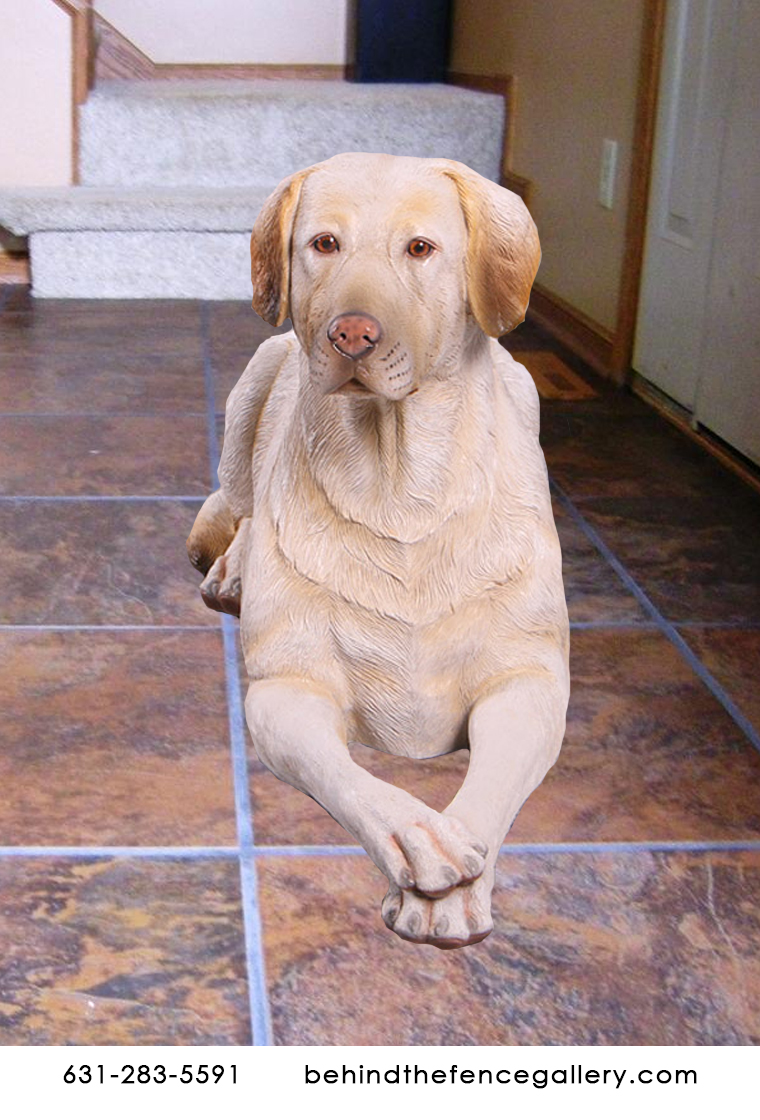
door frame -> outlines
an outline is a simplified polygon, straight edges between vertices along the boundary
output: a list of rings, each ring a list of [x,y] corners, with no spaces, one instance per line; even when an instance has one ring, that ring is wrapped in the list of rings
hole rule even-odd
[[[630,378],[646,235],[648,204],[654,154],[654,143],[663,49],[667,0],[645,0],[640,57],[625,238],[625,245],[615,331],[612,346],[610,377],[618,384],[626,384]]]

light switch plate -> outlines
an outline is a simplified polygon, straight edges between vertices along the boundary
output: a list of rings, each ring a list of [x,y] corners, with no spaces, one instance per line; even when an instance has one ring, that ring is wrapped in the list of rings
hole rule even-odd
[[[603,143],[599,187],[599,203],[607,209],[613,209],[618,145],[616,140],[604,139]]]

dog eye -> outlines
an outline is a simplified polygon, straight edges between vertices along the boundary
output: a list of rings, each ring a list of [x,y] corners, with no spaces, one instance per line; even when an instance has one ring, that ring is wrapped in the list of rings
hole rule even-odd
[[[427,257],[434,251],[434,246],[430,243],[423,239],[418,238],[411,241],[407,247],[407,253],[411,256],[418,259]]]
[[[321,234],[312,240],[311,244],[318,252],[327,254],[337,252],[339,248],[337,240],[332,234]]]

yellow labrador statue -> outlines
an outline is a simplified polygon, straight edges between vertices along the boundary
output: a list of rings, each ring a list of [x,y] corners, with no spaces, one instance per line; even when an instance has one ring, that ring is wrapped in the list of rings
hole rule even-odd
[[[228,400],[219,489],[204,503],[187,544],[191,560],[206,576],[201,591],[209,607],[239,615],[249,685],[245,713],[258,756],[273,773],[315,799],[362,845],[390,883],[381,911],[386,924],[403,938],[448,949],[479,942],[491,931],[490,899],[498,850],[520,806],[555,762],[562,742],[569,691],[567,613],[545,464],[538,440],[539,400],[529,373],[494,340],[522,322],[541,253],[534,225],[520,198],[454,161],[343,154],[291,176],[269,197],[255,223],[251,243],[254,309],[272,325],[291,317],[294,329],[261,345]],[[417,759],[470,748],[469,770],[458,794],[442,813],[363,770],[348,753],[352,741]]]

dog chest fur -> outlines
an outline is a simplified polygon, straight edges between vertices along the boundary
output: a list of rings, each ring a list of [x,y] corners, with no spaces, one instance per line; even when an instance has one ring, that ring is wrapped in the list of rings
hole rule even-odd
[[[551,635],[547,648],[554,649],[564,604],[535,594],[537,564],[555,576],[558,550],[546,492],[545,468],[533,425],[525,423],[535,391],[527,373],[492,343],[486,351],[480,382],[473,375],[465,414],[478,431],[446,430],[446,416],[425,414],[426,400],[415,401],[418,426],[407,416],[405,433],[393,440],[412,439],[415,462],[425,461],[419,439],[426,430],[445,442],[445,470],[438,462],[429,476],[410,479],[383,460],[383,438],[365,407],[332,400],[333,415],[309,406],[296,355],[285,337],[281,344],[286,356],[261,418],[259,429],[279,436],[258,443],[253,461],[253,512],[242,619],[242,637],[250,679],[289,676],[319,681],[341,701],[353,738],[392,753],[426,757],[464,746],[467,712],[486,684],[523,666],[526,640],[534,642],[541,663],[541,635]],[[458,441],[478,454],[467,462]]]

